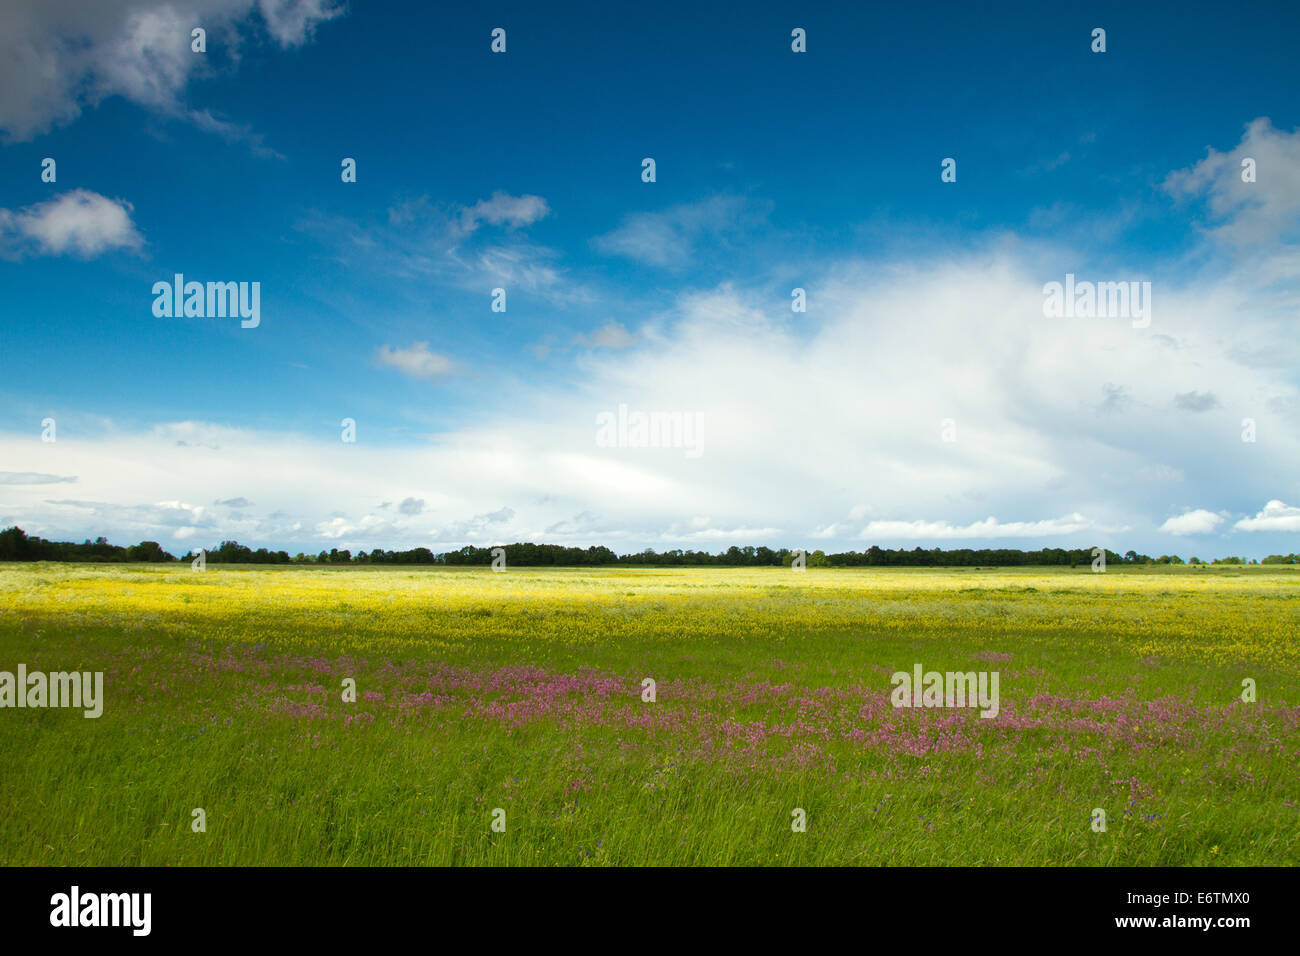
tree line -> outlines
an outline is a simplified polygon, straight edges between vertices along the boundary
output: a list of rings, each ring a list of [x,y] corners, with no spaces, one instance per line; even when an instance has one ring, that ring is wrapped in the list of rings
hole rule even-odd
[[[546,544],[517,543],[503,546],[507,566],[557,566],[574,567],[619,565],[661,567],[696,566],[734,567],[791,566],[797,555],[793,549],[746,546],[733,546],[717,553],[676,549],[660,552],[650,549],[620,556],[604,545],[585,548]],[[822,549],[804,553],[807,567],[941,567],[1090,566],[1094,560],[1093,549],[1043,548],[1035,552],[1012,549],[886,549],[875,546],[863,550],[826,554]],[[401,551],[379,549],[356,552],[334,548],[311,555],[249,547],[234,541],[222,541],[217,547],[205,550],[205,561],[217,564],[410,565],[488,566],[493,562],[495,548],[467,546],[438,554],[424,547]],[[30,535],[16,526],[0,531],[0,561],[162,562],[191,561],[199,555],[193,550],[178,558],[151,540],[127,547],[108,544],[104,537],[78,543],[50,541]],[[1194,556],[1187,562],[1175,554],[1154,558],[1130,550],[1122,555],[1106,549],[1107,565],[1186,564],[1300,564],[1298,554],[1271,555],[1260,562],[1230,556],[1207,563]]]

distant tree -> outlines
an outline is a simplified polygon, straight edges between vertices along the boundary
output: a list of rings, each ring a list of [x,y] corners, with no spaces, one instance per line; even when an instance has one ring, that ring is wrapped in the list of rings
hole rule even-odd
[[[127,548],[127,560],[142,562],[167,562],[177,560],[173,556],[166,552],[157,541],[142,541],[137,545]]]
[[[15,526],[0,531],[0,561],[17,561],[30,560],[30,554],[31,550],[26,533],[21,529]]]
[[[517,542],[505,546],[508,566],[599,566],[622,565],[661,567],[789,567],[794,553],[787,547],[776,549],[765,546],[731,546],[724,552],[673,549],[660,553],[649,547],[638,553],[619,555],[606,546],[577,547]],[[1091,549],[1043,548],[1035,552],[1012,549],[886,549],[873,545],[864,550],[828,554],[819,549],[806,556],[808,567],[950,567],[1087,566],[1092,562]],[[487,567],[492,561],[492,548],[467,545],[457,550],[436,555],[426,546],[398,552],[377,548],[355,554],[335,548],[313,556],[300,552],[293,556],[261,546],[255,551],[234,541],[224,541],[206,552],[210,563],[443,565]],[[144,542],[128,548],[110,545],[103,536],[80,543],[46,541],[13,527],[0,531],[0,561],[176,561],[156,542]],[[1183,560],[1174,554],[1155,558],[1130,550],[1121,555],[1106,549],[1107,563],[1183,565]],[[1263,564],[1300,564],[1296,554],[1267,556]],[[1259,564],[1240,557],[1215,558],[1214,564]],[[198,552],[191,551],[181,560],[190,561]],[[1190,563],[1202,566],[1205,562],[1194,556]]]

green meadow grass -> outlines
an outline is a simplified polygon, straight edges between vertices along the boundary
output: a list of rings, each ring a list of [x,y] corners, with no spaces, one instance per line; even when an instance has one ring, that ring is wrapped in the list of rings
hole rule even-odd
[[[0,670],[104,670],[106,707],[98,720],[72,710],[0,709],[0,865],[1244,865],[1300,863],[1298,574],[1292,568],[1006,569],[699,570],[318,568],[187,567],[0,564]],[[989,721],[967,710],[889,708],[890,674],[918,663],[928,670],[998,670],[1002,713]],[[640,699],[643,677],[658,682],[655,702]],[[1242,679],[1256,681],[1258,701],[1242,702]],[[356,680],[358,701],[342,700],[343,678]],[[806,812],[806,833],[791,830],[794,809]],[[206,832],[193,831],[193,809],[205,810]],[[491,829],[495,809],[505,810],[505,833]],[[1092,828],[1096,808],[1106,811],[1106,831]]]

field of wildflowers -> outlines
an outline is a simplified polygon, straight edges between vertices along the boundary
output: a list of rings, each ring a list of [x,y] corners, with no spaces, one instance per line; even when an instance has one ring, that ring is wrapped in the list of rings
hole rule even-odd
[[[301,568],[0,564],[0,670],[104,671],[104,716],[54,709],[0,709],[0,865],[709,864],[1251,865],[1300,863],[1300,577],[1289,567],[1085,569],[596,569]],[[1001,707],[991,720],[970,709],[892,707],[890,674],[920,665],[938,671],[998,671]],[[1244,679],[1255,682],[1257,700],[1242,700]],[[796,808],[805,812],[806,831],[791,828]],[[194,831],[194,810],[203,809],[206,830]]]

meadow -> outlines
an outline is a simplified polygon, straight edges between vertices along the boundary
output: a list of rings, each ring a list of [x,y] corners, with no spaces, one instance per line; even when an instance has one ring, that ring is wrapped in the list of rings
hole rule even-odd
[[[77,710],[0,709],[0,865],[1294,865],[1300,862],[1300,572],[1288,566],[1005,569],[610,569],[286,567],[39,564],[0,564],[0,670],[104,671],[104,715],[88,720]],[[890,675],[919,665],[930,671],[998,671],[1001,706],[992,720],[969,708],[893,708]],[[1254,681],[1257,700],[1243,701],[1243,679]],[[356,681],[356,701],[343,700],[346,680]],[[643,699],[643,679],[654,680],[654,701]],[[802,809],[807,830],[791,828]]]

